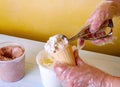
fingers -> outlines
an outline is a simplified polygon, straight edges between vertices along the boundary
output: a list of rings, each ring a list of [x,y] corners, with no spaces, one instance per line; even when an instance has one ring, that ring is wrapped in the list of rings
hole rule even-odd
[[[115,37],[110,36],[106,38],[105,38],[92,41],[91,41],[93,44],[101,46],[107,44],[113,44],[114,40],[118,39]]]
[[[103,10],[103,8],[97,8],[95,11],[95,13],[94,11],[92,15],[87,22],[87,24],[90,24],[90,31],[91,33],[95,33],[97,30],[98,32],[98,30],[106,18],[105,17],[106,14]]]
[[[104,32],[102,33],[100,32],[99,34],[95,32],[97,31],[102,28],[100,27],[108,24],[108,19],[113,19],[111,18],[115,15],[116,9],[116,4],[114,2],[110,1],[104,1],[106,2],[102,2],[97,9],[93,12],[92,16],[88,19],[87,23],[90,24],[90,31],[91,33],[95,33],[96,34],[91,34],[92,37],[95,37],[97,35],[102,35],[103,34],[104,36]],[[91,42],[96,45],[100,45],[98,46],[104,45],[109,43],[113,43],[113,40],[116,40],[111,36],[103,39],[100,39],[92,41]]]
[[[65,79],[63,78],[64,76],[63,77],[64,74],[63,73],[70,67],[66,64],[62,64],[57,62],[56,64],[55,62],[54,70],[57,76],[57,77],[61,80]]]
[[[93,13],[94,15],[90,19],[91,20],[90,22],[88,22],[90,24],[90,31],[91,33],[94,33],[99,30],[100,26],[109,18],[106,16],[106,14],[109,14],[104,12],[104,10],[98,10],[98,11],[96,11],[95,13]],[[91,21],[93,21],[91,22]]]
[[[99,28],[102,23],[102,21],[96,18],[94,18],[93,21],[90,26],[90,32],[92,33],[96,33],[94,32],[98,31]]]
[[[78,81],[80,74],[79,76],[80,70],[81,69],[77,66],[70,66],[63,64],[56,64],[54,68],[54,70],[56,74],[59,79],[60,81],[61,79],[62,84],[63,82],[64,87],[74,87],[75,84],[76,85],[78,85],[74,83]],[[79,87],[80,86],[76,86],[75,87]],[[79,72],[79,73],[78,74],[78,72]],[[75,81],[75,82],[74,82],[74,81]]]
[[[113,19],[111,18],[115,15],[116,7],[113,2],[107,1],[106,2],[102,2],[98,7],[92,14],[90,18],[88,19],[87,24],[88,24],[92,25],[90,27],[90,31],[91,33],[95,33],[100,27],[102,25],[109,19]]]
[[[54,66],[54,70],[57,76],[60,80],[64,80],[65,78],[66,73],[65,75],[65,73],[69,72],[73,66],[70,66],[66,64],[61,64],[63,63],[56,62]],[[78,52],[78,50],[76,50],[74,51],[74,55],[76,62],[77,66],[81,66],[85,63],[81,60],[83,59],[80,59]]]

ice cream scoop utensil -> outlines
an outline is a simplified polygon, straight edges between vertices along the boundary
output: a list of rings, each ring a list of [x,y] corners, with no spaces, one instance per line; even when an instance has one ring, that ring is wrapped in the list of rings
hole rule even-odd
[[[92,33],[89,31],[90,25],[85,25],[85,26],[81,28],[81,31],[72,37],[70,38],[68,38],[69,43],[70,42],[78,38],[80,38],[86,40],[95,40],[104,38],[108,37],[112,35],[112,30],[113,32],[112,28],[113,30],[113,24],[112,19],[109,19],[107,24],[104,23],[100,28],[99,30],[94,33]],[[105,33],[101,35],[100,33],[102,32],[103,30]]]

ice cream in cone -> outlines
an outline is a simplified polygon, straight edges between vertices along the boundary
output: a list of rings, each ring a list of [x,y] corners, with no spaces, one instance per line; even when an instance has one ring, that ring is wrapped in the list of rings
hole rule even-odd
[[[55,61],[60,61],[58,62],[65,63],[71,65],[75,65],[75,61],[73,53],[72,47],[69,43],[67,39],[67,38],[60,34],[58,34],[52,37],[50,37],[50,38],[45,45],[45,49],[48,53],[52,55]]]

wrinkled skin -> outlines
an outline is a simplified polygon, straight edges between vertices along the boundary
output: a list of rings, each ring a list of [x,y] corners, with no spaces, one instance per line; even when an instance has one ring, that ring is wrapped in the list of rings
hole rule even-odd
[[[88,24],[92,25],[90,27],[90,32],[93,33],[94,33],[99,30],[99,29],[102,24],[106,24],[108,21],[108,19],[112,19],[113,17],[118,15],[119,14],[120,6],[119,7],[120,0],[105,0],[107,1],[103,1],[96,9],[92,14],[88,20],[87,19],[87,24]],[[113,36],[106,38],[92,41],[93,44],[99,45],[103,45],[107,43],[112,43],[112,40],[116,39],[111,37]],[[101,32],[101,34],[103,33],[105,32]]]
[[[89,65],[84,62],[79,58],[78,51],[76,50],[75,49],[74,54],[76,61],[77,66],[70,66],[66,64],[55,63],[57,64],[54,66],[54,70],[57,76],[62,82],[64,86],[65,87],[110,87],[109,83],[105,80],[108,76],[109,78],[109,75],[98,69]]]

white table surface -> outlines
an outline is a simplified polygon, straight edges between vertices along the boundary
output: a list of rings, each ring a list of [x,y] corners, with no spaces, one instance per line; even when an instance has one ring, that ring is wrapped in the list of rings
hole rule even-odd
[[[0,34],[0,43],[3,42],[8,41],[12,41],[20,43],[25,47],[26,55],[25,66],[26,72],[25,76],[22,80],[12,83],[10,83],[4,82],[0,80],[0,87],[43,87],[42,84],[39,72],[39,69],[36,63],[36,55],[37,55],[39,51],[43,49],[44,43],[42,42],[30,40],[22,38],[15,37],[6,35]],[[81,58],[83,58],[84,61],[90,64],[103,70],[104,71],[116,76],[120,76],[120,57],[113,56],[97,53],[83,50],[79,50]]]

